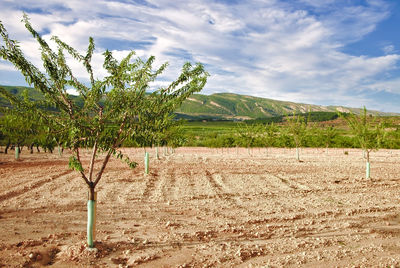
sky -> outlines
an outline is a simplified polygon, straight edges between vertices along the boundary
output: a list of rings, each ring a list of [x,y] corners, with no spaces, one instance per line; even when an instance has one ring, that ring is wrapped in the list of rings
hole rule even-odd
[[[87,49],[89,35],[94,38],[96,48],[93,58],[95,77],[100,79],[107,74],[101,66],[104,59],[102,53],[107,49],[120,59],[133,49],[137,56],[145,59],[152,55],[156,57],[155,68],[165,62],[169,63],[168,69],[154,85],[160,87],[177,78],[184,62],[202,63],[211,76],[201,94],[223,93],[227,92],[301,103],[324,105],[337,105],[400,113],[400,0],[245,0],[195,0],[191,1],[181,0],[84,0],[1,0],[0,5],[0,19],[12,39],[18,40],[27,58],[37,65],[41,64],[39,47],[27,32],[21,20],[24,12],[28,15],[33,26],[47,41],[54,35],[83,53]],[[8,62],[0,59],[0,85],[28,85],[16,69]],[[76,76],[83,81],[89,81],[89,77],[77,62],[70,62]]]

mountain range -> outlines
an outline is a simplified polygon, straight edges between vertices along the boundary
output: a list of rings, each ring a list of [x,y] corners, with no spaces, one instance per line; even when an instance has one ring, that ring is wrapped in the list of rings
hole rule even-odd
[[[352,108],[340,106],[325,106],[299,103],[275,100],[251,96],[228,93],[217,93],[209,95],[194,94],[184,101],[180,108],[175,111],[178,118],[184,118],[190,120],[246,120],[257,119],[296,114],[311,112],[334,112],[338,111],[342,112],[359,114],[363,108]],[[28,87],[14,86],[1,86],[8,91],[16,95],[20,95],[27,88],[30,99],[35,100],[43,98],[39,92]],[[392,113],[387,113],[369,110],[368,112],[374,115],[387,116],[395,116],[400,114]],[[0,97],[0,106],[5,106],[9,105],[5,98]],[[75,96],[70,96],[79,103],[79,98]]]
[[[340,106],[325,106],[281,101],[257,97],[230,93],[216,93],[211,95],[195,94],[188,98],[176,112],[180,116],[188,119],[205,118],[209,118],[229,120],[247,120],[252,119],[273,117],[311,112],[335,112],[339,111],[345,113],[350,113],[359,114],[364,108],[352,108]],[[395,113],[386,113],[378,111],[373,111],[367,110],[370,114],[382,116],[387,116],[400,115]]]

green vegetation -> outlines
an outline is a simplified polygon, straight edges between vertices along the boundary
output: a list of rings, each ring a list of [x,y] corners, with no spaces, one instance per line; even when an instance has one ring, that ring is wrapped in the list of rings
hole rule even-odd
[[[320,106],[281,101],[229,93],[217,93],[208,96],[199,94],[194,94],[183,103],[176,112],[184,118],[190,120],[216,119],[221,120],[244,120],[257,120],[257,123],[268,123],[271,117],[277,120],[281,119],[285,116],[295,113],[302,116],[307,111],[311,111],[311,116],[313,121],[326,121],[336,119],[338,116],[336,111],[338,107],[334,106],[324,107]],[[363,109],[344,108],[340,107],[342,110],[356,114],[360,114]],[[373,111],[369,111],[375,115],[391,115]],[[272,121],[276,123],[282,121]]]
[[[326,154],[328,154],[328,148],[330,148],[334,142],[334,141],[338,134],[338,130],[335,127],[331,126],[327,126],[327,127],[320,129],[316,129],[317,133],[322,141],[326,147]]]
[[[305,138],[308,130],[308,125],[307,123],[308,121],[304,119],[304,117],[294,114],[292,116],[288,116],[286,119],[288,124],[286,129],[289,136],[291,137],[296,148],[296,157],[297,161],[300,161],[299,150],[299,148],[303,146],[305,142]]]
[[[0,48],[0,57],[12,63],[24,76],[27,82],[33,85],[36,92],[24,92],[24,99],[17,97],[18,88],[0,88],[0,94],[8,101],[7,108],[3,109],[2,135],[8,138],[12,138],[18,149],[21,144],[29,139],[38,138],[41,129],[47,130],[46,136],[56,143],[70,148],[72,152],[69,163],[69,167],[79,172],[89,191],[87,240],[89,247],[93,247],[96,196],[95,190],[112,155],[128,164],[131,169],[137,165],[118,149],[128,140],[141,146],[159,142],[165,135],[175,124],[172,113],[192,94],[201,90],[206,83],[208,74],[200,63],[193,66],[189,63],[184,64],[181,74],[169,85],[148,94],[149,86],[166,68],[167,63],[154,70],[153,65],[155,58],[151,57],[145,61],[139,58],[133,60],[133,51],[120,61],[114,58],[110,51],[105,51],[103,67],[107,70],[107,76],[101,80],[95,79],[91,61],[95,49],[93,39],[89,37],[89,42],[86,54],[82,55],[57,37],[51,37],[57,47],[56,51],[34,30],[25,14],[23,20],[26,28],[39,45],[45,73],[28,61],[15,40],[10,39],[4,26],[0,23],[0,31],[4,44]],[[66,62],[66,57],[71,57],[85,68],[90,81],[88,86],[78,80]],[[84,147],[91,150],[89,167],[83,165],[79,154]],[[70,86],[79,92],[79,98],[73,97],[66,92]],[[37,102],[29,101],[30,96],[37,97]],[[96,162],[100,157],[99,152],[103,153],[103,158]]]
[[[266,141],[262,147],[294,147],[295,145],[293,141],[286,131],[287,123],[284,117],[279,116],[272,118],[271,122],[276,122],[275,118],[282,119],[276,123],[261,123],[258,121],[240,121],[238,122],[225,120],[221,121],[208,120],[202,121],[180,121],[179,134],[179,146],[195,146],[218,147],[220,143],[225,147],[232,147],[241,146],[236,137],[237,129],[244,125],[262,124],[266,128],[273,125],[275,129],[274,137],[270,141]],[[319,119],[314,119],[303,114],[298,115],[303,116],[313,123],[313,127],[305,134],[303,147],[343,148],[361,148],[359,142],[352,131],[349,128],[344,118],[337,118],[326,122]],[[387,121],[388,124],[385,130],[386,135],[384,140],[380,143],[382,148],[400,149],[400,117],[376,117],[376,121]],[[172,146],[171,141],[165,141],[165,138],[158,138],[151,141],[145,142],[137,136],[135,140],[129,139],[123,142],[123,146],[130,147],[155,146]],[[22,144],[32,149],[33,145],[42,147],[46,143],[37,141],[33,144],[29,142]],[[7,136],[2,136],[0,131],[0,145],[7,146]],[[47,142],[50,148],[45,149],[51,151],[51,146],[57,146],[57,143]],[[175,136],[165,132],[164,136],[172,137]],[[329,112],[327,117],[332,118],[332,113]],[[345,113],[344,116],[349,116]]]
[[[360,147],[364,150],[366,161],[366,178],[369,179],[370,177],[370,152],[374,150],[378,150],[382,145],[385,137],[384,124],[383,122],[377,122],[375,117],[368,115],[365,106],[363,112],[360,116],[358,116],[351,114],[345,118],[352,132],[359,143]]]
[[[253,147],[284,147],[291,148],[296,146],[293,136],[288,131],[288,122],[265,124],[250,124],[246,122],[218,121],[211,121],[199,122],[186,122],[182,124],[182,132],[186,139],[184,146],[228,147],[233,147],[240,146],[247,147],[246,143],[238,141],[238,131],[246,125],[263,125],[265,129],[263,135],[267,137],[268,127],[274,126],[273,135],[268,141],[265,137],[263,143],[258,143]],[[308,127],[302,139],[302,147],[337,148],[361,148],[360,142],[348,126],[344,118],[337,118],[326,122],[313,122],[309,119]],[[385,138],[381,143],[381,148],[385,148],[400,149],[400,117],[376,117],[377,122],[389,121],[385,130]]]

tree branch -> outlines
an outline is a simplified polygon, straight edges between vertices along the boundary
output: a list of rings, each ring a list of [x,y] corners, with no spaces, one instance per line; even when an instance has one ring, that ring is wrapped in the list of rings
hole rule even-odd
[[[88,186],[92,185],[91,184],[89,180],[87,178],[83,171],[80,171],[82,177]],[[79,152],[79,148],[75,148],[74,150],[76,154],[78,162],[81,164],[82,167],[82,161],[81,163]]]
[[[102,166],[100,170],[97,174],[96,179],[94,183],[94,187],[96,187],[97,184],[101,178],[101,177],[108,162],[111,155],[114,151],[117,146],[118,146],[119,142],[119,138],[124,128],[126,122],[127,116],[127,112],[126,114],[125,112],[124,117],[119,130],[113,144],[112,148],[108,151],[107,155],[103,161],[103,162]]]
[[[92,181],[92,175],[94,167],[94,162],[97,151],[97,138],[95,142],[96,143],[94,143],[92,155],[89,168],[89,181]]]

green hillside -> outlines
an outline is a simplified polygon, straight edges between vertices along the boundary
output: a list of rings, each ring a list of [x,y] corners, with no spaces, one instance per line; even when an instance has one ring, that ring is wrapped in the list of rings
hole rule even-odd
[[[176,111],[177,117],[189,120],[247,120],[267,118],[289,115],[295,113],[299,114],[309,112],[335,112],[338,110],[342,112],[351,112],[357,114],[362,110],[359,108],[351,108],[335,106],[321,106],[282,101],[230,93],[217,93],[210,95],[194,94],[184,102],[182,106]],[[2,86],[15,95],[20,95],[26,89],[31,100],[41,100],[43,97],[40,92],[28,87],[12,86]],[[399,115],[394,113],[386,113],[375,111],[369,111],[371,114],[387,116],[392,115]],[[9,104],[5,99],[0,97],[0,107],[8,106]],[[79,97],[70,95],[71,99],[78,104],[83,102]]]
[[[15,95],[20,96],[22,95],[23,91],[27,90],[29,98],[32,101],[42,100],[45,98],[44,97],[41,92],[38,91],[30,87],[14,86],[8,86],[0,85],[0,86],[4,88],[9,92]],[[83,105],[83,101],[82,99],[78,97],[73,95],[69,95],[69,98],[79,105],[79,104]],[[6,99],[1,96],[0,97],[0,107],[6,107],[10,106],[10,104]]]
[[[1,85],[1,87],[5,88],[7,91],[15,95],[21,95],[24,90],[27,89],[28,91],[28,95],[31,100],[41,100],[43,99],[43,95],[39,92],[28,87],[12,86],[5,86]],[[10,105],[8,101],[2,97],[0,95],[0,107],[6,107]]]
[[[177,111],[177,113],[188,116],[197,117],[213,117],[221,119],[234,120],[244,120],[260,118],[265,118],[288,115],[295,113],[318,112],[335,112],[338,110],[342,112],[351,112],[357,114],[363,109],[359,108],[351,108],[335,106],[322,106],[280,101],[269,99],[250,96],[227,93],[218,93],[207,96],[208,95],[195,94],[186,100],[183,104]],[[386,113],[375,111],[368,111],[372,114],[377,115],[399,115],[394,113]]]

